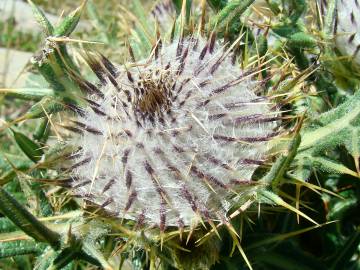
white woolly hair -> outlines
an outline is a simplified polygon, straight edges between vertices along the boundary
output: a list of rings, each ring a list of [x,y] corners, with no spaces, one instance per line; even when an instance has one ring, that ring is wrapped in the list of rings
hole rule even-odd
[[[184,38],[168,44],[159,43],[148,60],[135,63],[126,67],[116,67],[105,60],[104,64],[110,69],[111,79],[102,79],[101,95],[91,95],[84,115],[79,117],[77,124],[84,130],[80,142],[81,149],[72,168],[74,179],[73,189],[75,194],[99,205],[116,216],[134,220],[139,223],[159,226],[162,231],[168,226],[188,226],[198,222],[200,217],[208,221],[226,218],[226,213],[233,204],[234,198],[252,190],[254,183],[251,179],[255,169],[265,160],[268,147],[268,141],[278,134],[274,130],[277,125],[277,114],[266,97],[259,97],[254,93],[262,89],[262,82],[252,80],[252,72],[243,70],[234,64],[231,50],[220,46],[213,35],[208,41],[201,38]]]
[[[339,50],[342,54],[350,57],[356,64],[360,65],[360,0],[338,0],[337,3],[337,14],[335,27],[336,35],[336,45]]]

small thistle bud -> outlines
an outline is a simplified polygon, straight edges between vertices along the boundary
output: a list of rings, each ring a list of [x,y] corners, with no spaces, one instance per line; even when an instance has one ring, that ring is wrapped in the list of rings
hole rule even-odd
[[[157,3],[156,4],[151,11],[151,13],[153,17],[159,24],[163,30],[167,30],[168,26],[173,24],[173,23],[176,18],[176,12],[175,7],[172,0],[165,0]]]
[[[168,226],[182,227],[191,225],[203,218],[207,221],[224,219],[227,212],[236,199],[255,189],[251,178],[255,170],[266,158],[269,140],[276,136],[276,112],[271,111],[270,101],[265,97],[259,97],[254,93],[262,89],[262,82],[253,79],[255,73],[249,70],[243,70],[233,64],[232,48],[222,47],[211,36],[208,41],[202,38],[189,37],[180,39],[173,43],[158,42],[149,59],[124,67],[116,67],[103,57],[97,65],[91,61],[94,70],[102,80],[102,97],[94,94],[88,97],[89,107],[85,109],[85,115],[78,118],[76,123],[83,131],[80,141],[81,152],[71,169],[74,177],[73,189],[75,194],[95,203],[117,216],[152,225],[157,225],[162,231]]]
[[[337,11],[335,27],[336,41],[336,45],[339,50],[342,54],[350,57],[355,63],[360,65],[360,21],[359,17],[360,13],[360,1],[356,0],[338,0],[337,3]]]

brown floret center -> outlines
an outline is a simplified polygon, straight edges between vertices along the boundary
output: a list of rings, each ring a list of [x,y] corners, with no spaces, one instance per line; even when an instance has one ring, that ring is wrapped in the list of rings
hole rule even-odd
[[[169,109],[172,102],[172,89],[174,84],[174,80],[172,74],[168,71],[159,71],[161,70],[151,71],[151,70],[146,73],[142,75],[139,81],[137,90],[138,89],[135,100],[135,105],[138,110],[145,115],[153,116],[157,114],[157,115],[161,115]]]

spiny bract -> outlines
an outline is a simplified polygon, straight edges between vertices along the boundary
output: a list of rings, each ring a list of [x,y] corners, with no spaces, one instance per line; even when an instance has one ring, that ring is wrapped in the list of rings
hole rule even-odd
[[[340,52],[344,55],[351,57],[354,61],[356,63],[360,65],[360,52],[359,54],[360,46],[360,2],[357,0],[338,0],[337,3],[337,12],[335,29],[336,33],[336,45]]]
[[[251,79],[259,72],[241,70],[234,62],[231,47],[220,47],[213,34],[208,40],[192,37],[164,44],[159,40],[149,59],[121,67],[116,67],[103,58],[95,70],[102,82],[101,94],[89,97],[89,106],[77,122],[78,126],[83,128],[84,132],[80,140],[81,151],[78,155],[72,169],[75,181],[74,193],[101,206],[117,216],[135,220],[139,223],[159,226],[162,231],[168,226],[177,226],[182,227],[196,224],[200,217],[208,221],[225,219],[227,211],[240,196],[244,196],[254,190],[254,182],[250,180],[255,170],[265,159],[269,140],[277,135],[276,127],[278,114],[268,98],[256,96],[256,91],[262,90],[263,82]],[[108,78],[104,79],[102,72],[100,66],[107,72]]]

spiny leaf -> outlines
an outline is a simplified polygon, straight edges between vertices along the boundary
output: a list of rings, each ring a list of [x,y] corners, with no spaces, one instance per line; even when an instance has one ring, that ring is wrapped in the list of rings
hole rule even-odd
[[[234,232],[230,230],[228,230],[229,233],[233,241],[233,251],[235,247],[237,247],[241,255],[245,261],[247,266],[251,270],[253,269],[251,264],[246,255],[240,243],[238,236],[234,234]]]
[[[343,174],[347,174],[355,177],[359,177],[358,176],[357,172],[351,170],[345,166],[336,161],[331,160],[327,158],[325,158],[318,156],[308,156],[300,155],[299,158],[306,159],[311,162],[314,166],[326,172],[333,173]]]
[[[53,34],[54,30],[53,26],[52,25],[48,19],[46,17],[42,10],[30,0],[28,0],[28,2],[30,5],[33,11],[34,16],[37,21],[46,35],[46,36],[50,36]]]
[[[30,168],[33,164],[34,163],[27,158],[22,155],[14,155],[7,153],[1,153],[0,156],[0,186],[4,185],[13,179],[16,175],[16,171],[24,171]]]
[[[358,153],[359,145],[358,147],[360,124],[360,91],[358,91],[345,102],[334,109],[322,114],[307,125],[307,126],[302,132],[302,141],[299,147],[296,164],[298,165],[297,171],[298,175],[301,174],[302,169],[301,164],[309,164],[325,171],[351,175],[358,178],[358,173],[351,170],[337,161],[324,157],[326,151],[333,150],[340,145],[344,145],[350,153],[356,157]]]
[[[39,161],[44,153],[40,146],[36,143],[23,134],[12,129],[10,129],[13,136],[16,142],[25,155],[35,163]]]
[[[304,151],[307,149],[311,148],[312,152],[319,152],[329,147],[333,146],[345,141],[344,139],[348,137],[348,131],[349,127],[353,126],[357,128],[360,126],[359,116],[360,112],[360,91],[358,91],[344,103],[332,110],[321,115],[313,121],[312,125],[309,125],[304,131],[302,135],[302,142],[300,146],[300,150]]]
[[[38,241],[50,244],[53,248],[57,249],[60,244],[60,236],[57,232],[52,231],[44,225],[18,202],[6,191],[0,187],[0,211],[22,230],[27,234],[32,237]]]
[[[9,219],[5,218],[0,218],[0,230],[2,233],[6,232],[10,232],[16,230],[17,228]]]
[[[39,118],[46,117],[50,114],[65,110],[64,106],[60,101],[50,97],[45,97],[31,107],[23,116],[16,120],[20,121],[30,119],[35,119]]]
[[[22,241],[2,242],[0,242],[0,258],[10,257],[23,255],[30,254],[35,253],[33,254],[38,254],[42,252],[46,246],[46,244],[42,243],[38,243],[32,240],[26,240]]]
[[[41,121],[37,128],[36,129],[33,135],[34,139],[35,139],[38,141],[46,141],[48,136],[49,136],[50,129],[50,125],[49,120],[47,117],[44,117]]]
[[[289,38],[289,46],[291,46],[297,48],[311,48],[316,46],[316,40],[310,35],[303,32],[297,32],[299,33],[292,34]]]
[[[39,100],[45,96],[54,96],[54,92],[52,89],[46,88],[20,88],[16,89],[0,89],[0,94],[4,94],[9,97],[12,97],[20,99],[29,100],[34,100],[38,101]]]
[[[95,244],[89,241],[84,241],[83,246],[83,251],[90,255],[92,257],[96,259],[101,265],[105,270],[110,270],[114,269],[112,267],[101,252],[96,248]]]
[[[354,211],[355,213],[359,203],[357,196],[351,197],[349,196],[345,199],[336,201],[332,206],[328,214],[327,215],[327,219],[330,220],[340,220],[353,211]]]
[[[290,17],[289,18],[292,23],[296,23],[301,16],[305,11],[307,6],[306,0],[296,0],[294,1],[290,1],[291,5],[291,13],[292,13]]]
[[[59,26],[55,28],[54,35],[57,36],[69,36],[75,29],[80,19],[83,10],[86,3],[86,0],[84,0],[80,6],[63,19],[63,20]]]
[[[81,248],[81,244],[79,244],[75,246],[71,246],[64,249],[57,255],[52,264],[49,268],[49,270],[61,269],[70,263],[77,258],[79,252]]]
[[[211,20],[209,30],[210,32],[215,27],[220,30],[221,29],[225,28],[235,17],[239,17],[255,0],[234,0],[230,2],[217,14],[215,18]]]
[[[273,189],[277,189],[281,183],[283,179],[285,173],[288,167],[294,158],[296,154],[301,141],[301,137],[300,134],[295,134],[295,135],[290,144],[288,150],[288,154],[285,156],[280,156],[273,165],[270,171],[269,172],[261,181],[272,185]]]
[[[71,154],[76,149],[74,149],[68,145],[67,145],[63,142],[59,142],[57,143],[51,147],[50,148],[45,154],[45,156],[44,160],[47,161],[51,161],[56,160],[62,157],[67,154]]]
[[[51,53],[45,61],[41,60],[37,60],[34,58],[32,58],[32,64],[38,69],[41,74],[50,85],[56,93],[60,93],[66,91],[65,87],[62,82],[59,81],[59,73],[64,73],[60,70],[62,69],[58,67],[60,65],[56,65],[56,60],[53,54],[55,53]],[[59,70],[59,72],[55,72],[55,70]]]
[[[315,221],[302,212],[297,209],[284,201],[283,199],[276,194],[266,190],[261,191],[259,193],[267,199],[274,203],[276,205],[284,207],[293,212],[299,215],[313,223],[319,226],[319,224]]]
[[[56,251],[50,248],[47,248],[37,259],[34,268],[34,270],[48,270],[48,269],[51,264],[51,263],[56,257],[59,253],[59,251]]]

